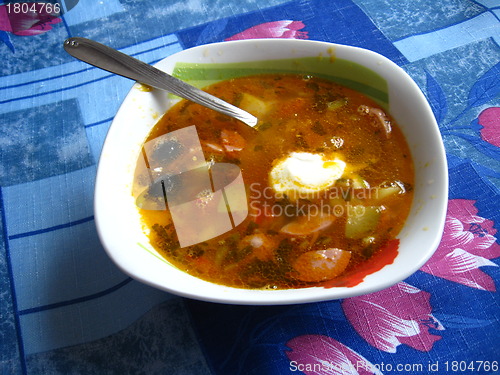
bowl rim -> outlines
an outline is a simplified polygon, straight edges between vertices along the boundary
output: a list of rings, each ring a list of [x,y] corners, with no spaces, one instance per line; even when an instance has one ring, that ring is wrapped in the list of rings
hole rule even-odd
[[[427,262],[439,245],[444,228],[448,198],[448,172],[446,155],[439,129],[431,108],[420,88],[401,67],[379,53],[363,48],[321,41],[269,38],[219,42],[193,47],[169,55],[154,65],[161,68],[167,62],[178,61],[188,54],[204,55],[207,48],[223,48],[224,50],[239,47],[258,46],[265,49],[277,44],[295,48],[309,46],[320,49],[334,48],[336,54],[341,51],[369,58],[374,66],[381,65],[380,60],[392,70],[405,78],[405,84],[418,96],[426,111],[430,121],[427,126],[435,147],[434,151],[437,159],[435,168],[442,174],[440,196],[435,203],[435,216],[436,224],[434,237],[419,261],[394,275],[374,284],[370,282],[372,274],[365,277],[363,282],[356,286],[327,289],[320,287],[265,291],[257,289],[246,289],[234,288],[216,284],[196,278],[198,280],[216,287],[220,293],[204,294],[202,290],[189,290],[175,285],[165,285],[143,273],[139,273],[126,262],[110,237],[109,229],[103,204],[106,199],[106,176],[109,163],[103,156],[109,153],[110,141],[121,125],[121,114],[125,112],[134,93],[132,88],[123,101],[107,133],[98,164],[94,194],[94,215],[98,236],[107,254],[124,273],[141,282],[161,290],[184,297],[213,302],[247,305],[272,305],[304,303],[346,298],[367,294],[387,288],[405,279],[414,273]]]

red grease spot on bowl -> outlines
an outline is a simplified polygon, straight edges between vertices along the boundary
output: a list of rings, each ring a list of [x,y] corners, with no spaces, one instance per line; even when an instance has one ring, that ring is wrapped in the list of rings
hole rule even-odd
[[[363,281],[366,276],[378,271],[388,264],[392,264],[398,253],[399,243],[399,239],[394,239],[387,242],[387,244],[383,247],[367,262],[360,264],[360,266],[335,279],[323,282],[318,286],[323,286],[324,288],[343,287],[354,287]]]

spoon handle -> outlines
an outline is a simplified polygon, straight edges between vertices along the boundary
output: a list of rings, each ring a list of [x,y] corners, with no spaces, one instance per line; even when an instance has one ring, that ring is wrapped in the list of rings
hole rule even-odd
[[[186,83],[150,65],[114,49],[89,39],[78,37],[73,37],[68,39],[64,43],[64,49],[72,56],[87,63],[102,69],[156,88],[168,91],[176,95],[194,102],[239,120],[252,127],[257,124],[257,118],[249,113],[197,88]]]

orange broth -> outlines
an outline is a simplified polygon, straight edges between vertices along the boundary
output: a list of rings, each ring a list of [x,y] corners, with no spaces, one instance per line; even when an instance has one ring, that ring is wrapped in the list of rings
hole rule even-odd
[[[247,191],[249,214],[241,224],[227,233],[192,246],[180,248],[169,212],[139,209],[143,222],[150,232],[149,236],[152,246],[173,265],[190,274],[211,282],[241,288],[287,289],[321,285],[352,285],[345,278],[367,267],[371,259],[379,258],[400,231],[409,212],[413,196],[414,170],[409,148],[398,126],[382,107],[361,93],[321,78],[291,74],[263,74],[224,81],[208,86],[207,91],[256,115],[260,119],[257,131],[235,120],[189,101],[183,100],[171,108],[160,120],[149,135],[147,140],[195,124],[207,161],[234,163],[240,168]],[[348,171],[329,188],[311,196],[295,197],[271,193],[270,172],[273,166],[292,152],[339,156],[348,166]]]

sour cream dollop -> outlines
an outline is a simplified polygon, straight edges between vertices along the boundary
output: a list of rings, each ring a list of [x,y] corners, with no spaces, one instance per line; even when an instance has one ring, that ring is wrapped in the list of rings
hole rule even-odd
[[[271,185],[276,193],[281,194],[286,194],[290,199],[307,198],[331,187],[344,173],[346,163],[338,158],[329,159],[322,155],[305,152],[294,152],[285,158],[276,162],[270,173],[270,179]]]

